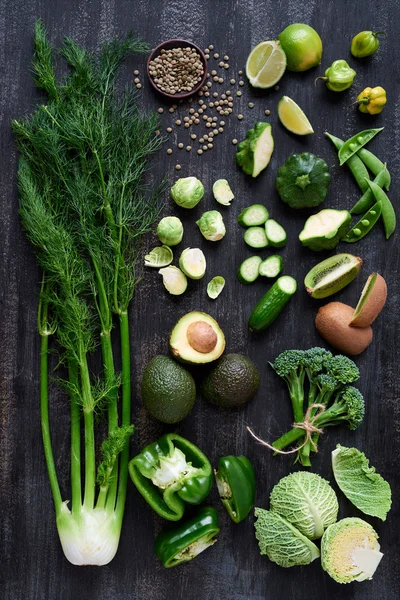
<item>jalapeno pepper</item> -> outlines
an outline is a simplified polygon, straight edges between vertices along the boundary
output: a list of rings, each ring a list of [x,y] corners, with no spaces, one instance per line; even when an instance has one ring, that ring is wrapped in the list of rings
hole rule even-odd
[[[382,209],[382,205],[380,201],[374,204],[369,210],[348,232],[341,241],[351,243],[356,242],[366,236],[373,227],[378,220],[381,215]]]
[[[363,90],[357,97],[356,102],[358,105],[359,110],[363,113],[368,113],[372,115],[381,113],[387,101],[386,92],[381,86],[379,86],[372,88],[368,87]]]
[[[147,446],[135,457],[129,462],[129,472],[132,480],[138,490],[154,510],[163,518],[174,521],[181,519],[185,509],[185,503],[192,504],[199,504],[208,496],[212,483],[212,467],[206,456],[201,452],[199,448],[184,438],[176,434],[171,433],[165,435],[157,441]]]
[[[355,154],[365,145],[376,135],[384,128],[378,128],[376,129],[368,129],[360,132],[356,134],[346,141],[340,149],[338,154],[340,166],[342,166],[349,158]]]
[[[350,67],[345,60],[335,60],[332,64],[325,72],[325,77],[317,77],[316,81],[319,79],[325,81],[327,88],[332,91],[337,92],[341,92],[351,87],[352,84],[356,75],[356,71]]]
[[[196,515],[173,529],[162,532],[155,540],[155,554],[162,562],[164,567],[169,568],[191,560],[207,548],[216,542],[216,536],[220,530],[218,526],[218,518],[217,511],[213,508],[209,507],[205,507],[200,509]]]
[[[218,471],[215,471],[215,476],[220,497],[223,505],[234,522],[238,523],[247,517],[255,502],[255,474],[251,463],[245,456],[227,456],[219,459],[218,466]]]

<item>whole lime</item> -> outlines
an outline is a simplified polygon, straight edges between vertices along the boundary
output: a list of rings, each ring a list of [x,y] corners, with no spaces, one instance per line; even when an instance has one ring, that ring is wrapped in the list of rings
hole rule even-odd
[[[287,69],[293,71],[305,71],[320,64],[322,55],[322,41],[319,35],[313,28],[306,24],[295,23],[283,30],[278,37],[280,44],[286,55],[287,61]]]

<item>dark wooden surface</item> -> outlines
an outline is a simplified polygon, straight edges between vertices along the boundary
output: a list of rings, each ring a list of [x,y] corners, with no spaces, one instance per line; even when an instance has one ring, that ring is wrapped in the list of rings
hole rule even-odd
[[[183,37],[205,46],[212,43],[218,53],[230,55],[229,79],[242,69],[251,47],[262,40],[274,38],[286,25],[297,21],[311,23],[322,36],[324,47],[322,66],[302,74],[286,73],[278,91],[256,92],[245,83],[241,100],[235,98],[235,114],[242,112],[245,117],[241,122],[232,116],[212,151],[201,157],[181,150],[168,157],[164,148],[155,158],[152,179],[157,182],[166,171],[172,183],[176,177],[175,162],[182,164],[181,176],[197,175],[207,188],[204,199],[195,210],[178,212],[167,197],[165,213],[182,215],[186,229],[182,247],[201,245],[209,262],[206,279],[191,283],[187,294],[175,300],[164,292],[159,275],[147,271],[131,307],[133,403],[132,418],[138,428],[131,445],[132,455],[167,429],[146,417],[138,395],[141,372],[152,355],[167,352],[167,333],[180,316],[196,308],[214,315],[226,333],[228,351],[247,353],[259,367],[262,382],[258,395],[244,410],[229,413],[216,410],[199,398],[192,414],[175,429],[199,445],[215,464],[220,455],[245,453],[253,462],[257,476],[257,506],[267,507],[270,488],[293,469],[290,458],[273,456],[250,440],[244,425],[251,424],[260,435],[272,439],[288,426],[291,418],[286,389],[266,363],[284,349],[322,344],[313,323],[319,303],[307,297],[301,282],[306,273],[321,257],[301,248],[296,238],[305,216],[285,209],[273,187],[277,169],[291,153],[308,150],[326,159],[333,175],[326,206],[348,209],[360,194],[346,167],[339,170],[335,152],[322,133],[327,130],[343,138],[369,126],[386,126],[369,147],[388,163],[392,176],[391,198],[397,203],[400,172],[398,42],[399,0],[393,2],[264,0],[251,1],[105,0],[36,1],[2,0],[0,16],[0,84],[1,164],[0,172],[1,222],[1,432],[0,439],[1,573],[0,596],[6,600],[71,600],[77,598],[153,600],[256,600],[282,598],[393,600],[400,596],[398,563],[400,417],[398,371],[399,305],[398,234],[386,243],[380,226],[356,246],[339,245],[338,251],[352,251],[362,257],[365,265],[356,280],[333,299],[355,304],[368,275],[375,270],[386,276],[389,289],[388,305],[374,326],[374,342],[357,360],[361,373],[360,387],[367,400],[365,424],[356,432],[337,428],[324,435],[312,469],[332,481],[330,454],[337,442],[361,448],[391,484],[395,501],[387,523],[368,518],[378,530],[384,557],[373,581],[339,587],[322,571],[318,560],[308,567],[283,570],[259,555],[251,517],[239,525],[232,524],[220,505],[215,488],[208,501],[219,509],[221,530],[217,544],[190,564],[168,571],[154,558],[153,539],[163,524],[130,483],[120,548],[112,564],[102,568],[76,568],[67,563],[59,544],[41,443],[38,391],[39,338],[36,331],[36,305],[40,276],[32,251],[20,230],[15,176],[17,159],[9,124],[11,118],[29,113],[38,99],[29,74],[34,20],[40,16],[46,21],[52,41],[59,44],[64,34],[93,49],[112,36],[134,28],[153,46],[166,38]],[[264,280],[244,288],[234,277],[239,263],[251,253],[242,240],[243,231],[235,222],[240,209],[254,202],[264,202],[289,233],[289,243],[283,251],[286,272],[299,280],[299,291],[278,321],[265,333],[255,338],[248,333],[246,321],[252,306],[268,287]],[[232,138],[242,139],[249,127],[262,118],[269,107],[276,147],[269,168],[253,182],[235,167]],[[217,178],[228,178],[236,195],[231,208],[222,209],[229,233],[218,245],[203,241],[194,223],[205,209],[217,208],[210,189]],[[65,397],[53,390],[52,428],[64,498],[68,498],[68,417]],[[276,105],[283,93],[289,95],[303,107],[315,127],[315,135],[304,139],[290,135],[277,121]],[[322,82],[314,89],[314,78],[335,59],[347,58],[358,74],[352,91],[337,95],[327,92]],[[365,85],[382,85],[387,89],[389,101],[381,117],[362,117],[350,103]],[[363,61],[351,58],[349,50],[351,36],[363,29],[386,30],[378,55]],[[218,273],[227,277],[226,290],[215,303],[206,297],[206,281]],[[161,105],[146,82],[139,101],[150,110]],[[357,514],[339,492],[340,517]],[[176,128],[171,139],[188,144],[188,131]],[[145,57],[130,60],[129,69],[139,68],[143,77]],[[177,118],[166,111],[162,117],[163,130]],[[256,104],[252,111],[246,105],[251,99]],[[148,238],[147,247],[155,245],[155,238]],[[177,115],[187,115],[187,105]]]

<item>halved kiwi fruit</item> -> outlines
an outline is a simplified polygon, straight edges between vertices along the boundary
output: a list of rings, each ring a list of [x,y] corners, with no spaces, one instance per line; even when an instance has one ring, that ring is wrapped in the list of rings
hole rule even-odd
[[[353,308],[345,304],[338,302],[330,302],[318,310],[315,321],[316,328],[324,339],[336,349],[348,355],[357,355],[364,351],[372,341],[373,337],[372,328],[369,326],[361,328],[354,328],[349,325],[353,314]]]
[[[368,278],[350,322],[350,325],[354,327],[361,328],[366,327],[372,324],[382,310],[385,304],[387,296],[387,286],[383,277],[377,273],[373,273]]]
[[[314,298],[323,298],[331,295],[337,292],[346,286],[355,278],[361,267],[362,263],[362,259],[353,255],[344,253],[335,255],[319,263],[312,268],[305,277],[304,282],[307,292]]]

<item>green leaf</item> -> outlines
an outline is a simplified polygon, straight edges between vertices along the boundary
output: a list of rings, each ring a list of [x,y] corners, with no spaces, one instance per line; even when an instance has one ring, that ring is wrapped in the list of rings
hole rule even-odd
[[[163,245],[163,246],[152,249],[149,254],[144,256],[145,262],[145,266],[150,267],[158,268],[165,267],[171,264],[173,257],[173,253],[170,247]]]
[[[369,466],[369,461],[364,453],[355,448],[348,448],[338,445],[336,449],[332,453],[332,465],[334,476],[338,486],[347,498],[361,511],[366,514],[380,518],[384,521],[388,512],[391,507],[391,489],[389,483],[380,475],[376,472],[375,468]]]
[[[207,295],[212,299],[216,299],[222,291],[225,285],[225,279],[221,276],[216,276],[208,283],[207,288]]]

